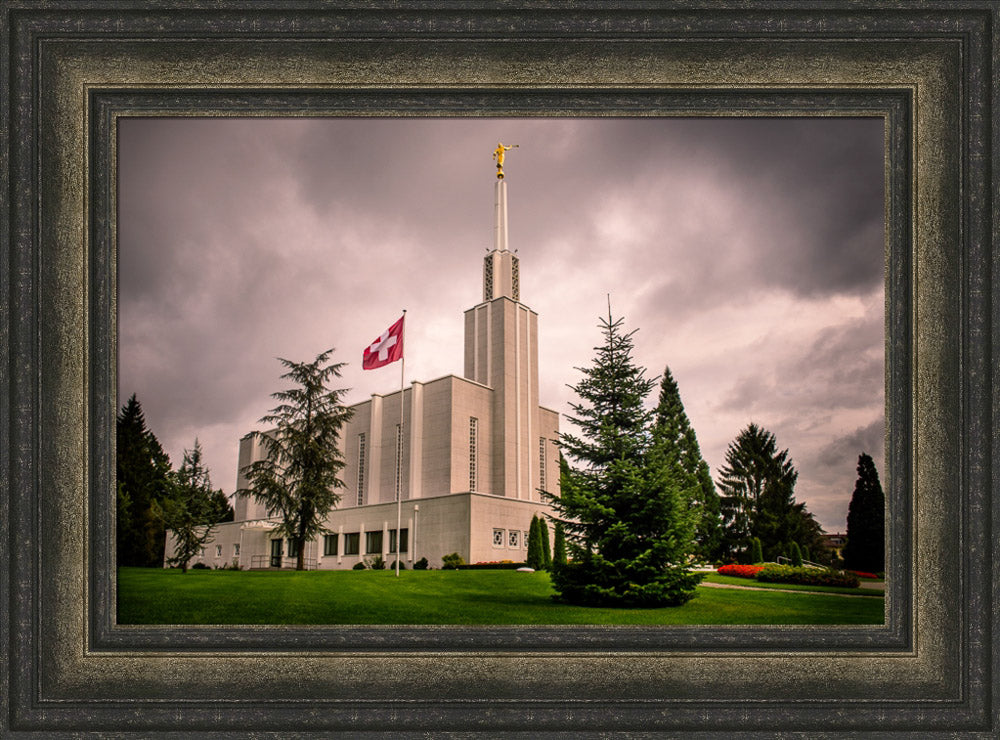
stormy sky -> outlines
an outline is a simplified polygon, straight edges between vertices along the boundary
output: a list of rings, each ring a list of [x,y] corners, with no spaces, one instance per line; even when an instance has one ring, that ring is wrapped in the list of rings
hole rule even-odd
[[[669,365],[707,461],[716,477],[730,442],[751,420],[773,432],[800,472],[796,492],[828,532],[844,530],[860,452],[871,453],[884,480],[884,241],[883,122],[876,118],[646,118],[536,119],[136,118],[119,122],[119,405],[137,393],[148,423],[176,465],[198,437],[216,487],[233,492],[239,439],[275,404],[269,394],[284,387],[277,357],[308,361],[330,346],[347,366],[338,387],[349,388],[348,403],[399,389],[399,365],[362,372],[360,352],[407,308],[406,381],[463,373],[463,311],[482,300],[482,257],[492,245],[495,169],[490,156],[498,140],[520,146],[507,154],[510,247],[521,259],[521,300],[538,313],[541,404],[566,414],[581,367],[590,364],[607,304],[635,333],[636,359],[653,378]]]

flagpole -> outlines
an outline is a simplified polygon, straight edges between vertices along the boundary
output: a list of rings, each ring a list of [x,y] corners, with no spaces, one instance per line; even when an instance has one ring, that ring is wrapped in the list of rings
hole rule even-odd
[[[404,400],[405,346],[405,309],[403,309],[404,324],[401,339],[403,350],[401,357],[400,402],[400,431],[398,464],[399,468],[397,472],[399,482],[396,493],[397,503],[396,554],[395,575],[399,578],[401,554],[401,516],[402,482],[403,446],[405,438],[404,429]]]

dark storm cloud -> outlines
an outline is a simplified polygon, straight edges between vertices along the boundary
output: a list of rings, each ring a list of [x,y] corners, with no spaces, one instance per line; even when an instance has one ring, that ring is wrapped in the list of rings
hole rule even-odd
[[[867,425],[856,429],[849,433],[832,440],[829,444],[819,450],[816,457],[816,461],[819,469],[831,471],[835,475],[840,474],[844,467],[845,461],[853,460],[856,465],[859,454],[865,453],[871,456],[876,462],[877,467],[881,470],[884,456],[884,443],[885,427],[884,418],[879,418]]]

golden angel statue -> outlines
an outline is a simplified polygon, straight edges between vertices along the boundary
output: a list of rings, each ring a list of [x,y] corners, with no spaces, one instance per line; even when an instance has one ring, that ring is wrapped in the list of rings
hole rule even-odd
[[[496,149],[493,153],[493,157],[497,164],[497,175],[498,179],[503,179],[504,175],[503,171],[503,167],[505,156],[505,152],[513,148],[517,148],[519,145],[506,146],[501,143],[503,142],[498,142],[498,145]]]

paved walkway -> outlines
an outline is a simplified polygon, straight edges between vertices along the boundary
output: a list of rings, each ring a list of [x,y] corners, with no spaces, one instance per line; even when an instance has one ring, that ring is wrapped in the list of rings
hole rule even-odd
[[[850,598],[871,598],[877,596],[882,596],[882,594],[849,594],[826,592],[809,591],[793,589],[781,589],[761,587],[745,586],[730,584],[723,584],[703,581],[698,585],[706,587],[744,590],[767,591],[773,592],[778,591],[782,593],[807,594],[830,596],[838,596]]]

